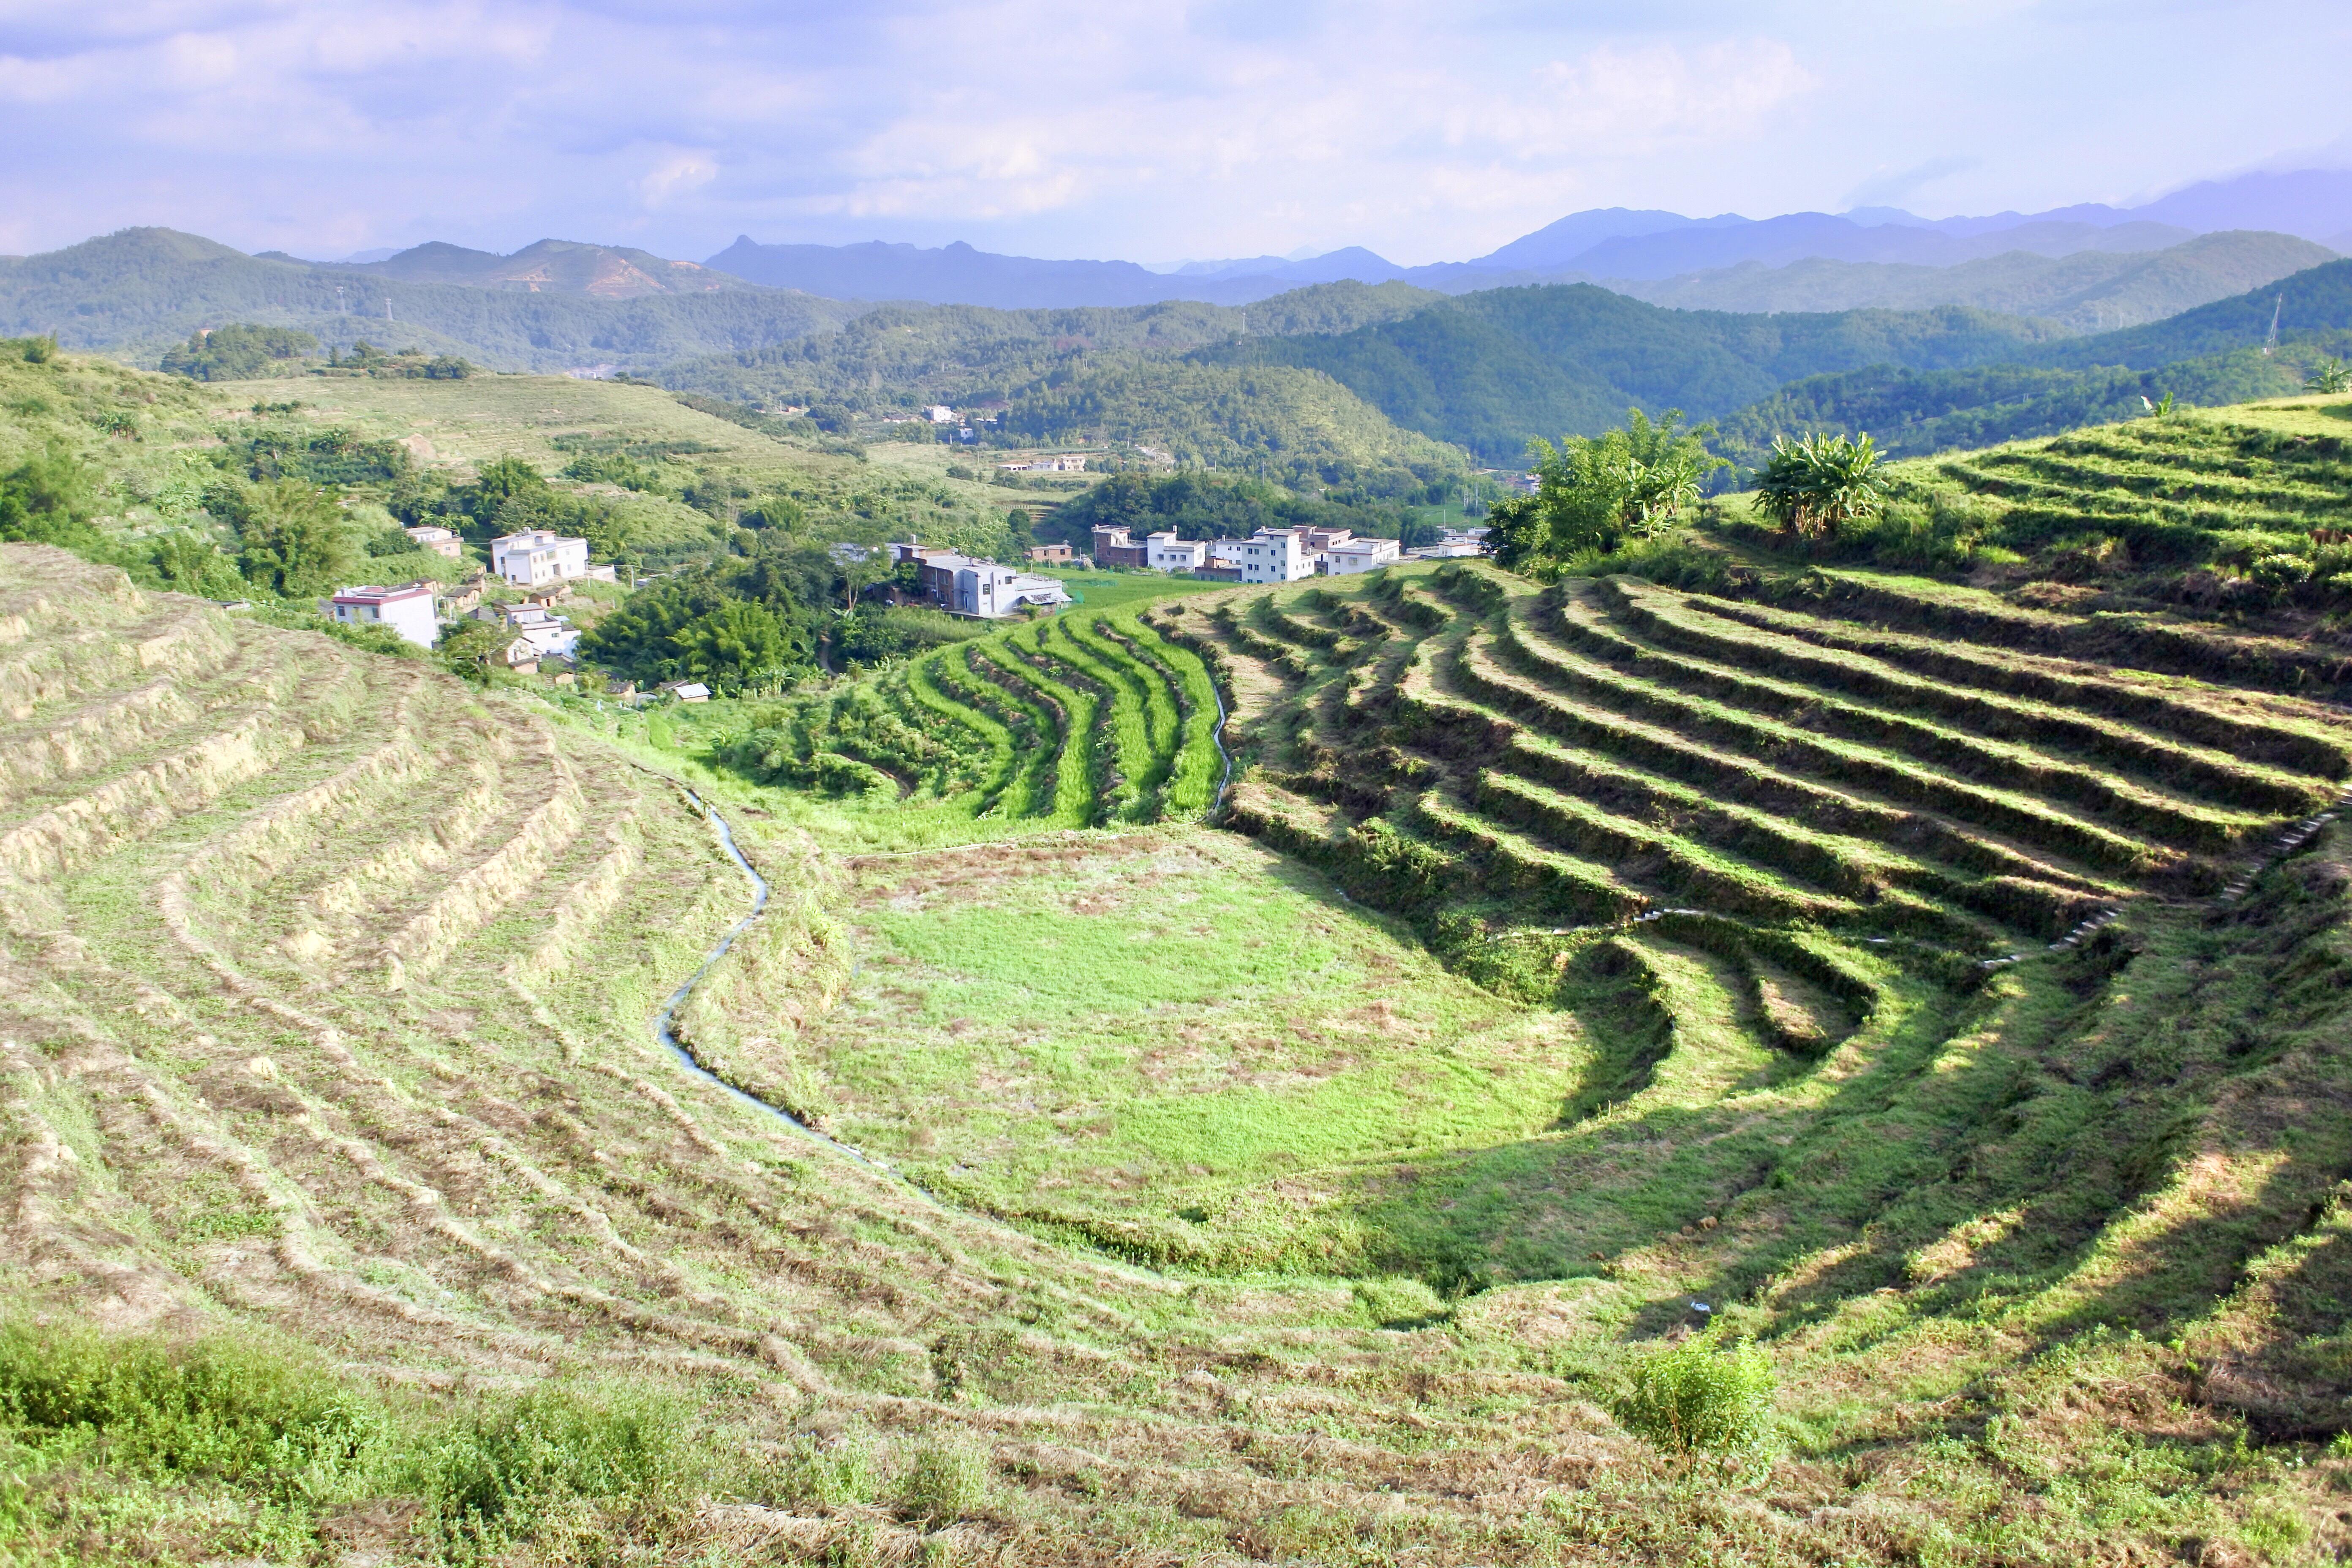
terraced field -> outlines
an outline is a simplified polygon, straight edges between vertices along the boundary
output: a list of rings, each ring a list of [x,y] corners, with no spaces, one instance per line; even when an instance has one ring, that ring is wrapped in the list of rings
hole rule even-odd
[[[2073,952],[2129,910],[2186,907],[2243,890],[2251,868],[2284,837],[2345,805],[2352,768],[2352,722],[2334,705],[2251,689],[2203,686],[2018,650],[2033,639],[1955,629],[1950,595],[1907,597],[1902,580],[1859,573],[1817,613],[1671,590],[1623,577],[1537,589],[1480,568],[1450,567],[1426,578],[1391,577],[1355,598],[1318,589],[1172,610],[1160,626],[1257,670],[1259,766],[1234,796],[1238,826],[1328,867],[1360,896],[1417,917],[1475,967],[1629,965],[1654,990],[1654,955],[1672,952],[1720,980],[1720,1010],[1772,1047],[1816,1057],[1867,1026],[1905,985],[1966,986],[2031,954]]]
[[[953,837],[1197,819],[1209,808],[1225,774],[1216,738],[1222,717],[1220,696],[1199,656],[1161,637],[1134,606],[1106,611],[1076,610],[930,651],[883,677],[757,714],[726,749],[730,763],[751,777],[865,796],[885,811],[892,841],[946,834]]]
[[[2196,419],[2140,420],[2041,442],[1939,460],[1936,472],[1971,490],[2008,500],[2005,540],[2020,547],[2095,531],[2120,540],[2133,554],[2149,563],[2203,564],[2229,552],[2312,555],[2314,543],[2339,542],[2352,521],[2352,426],[2329,434],[2322,418],[2313,431],[2268,427],[2233,410]]]

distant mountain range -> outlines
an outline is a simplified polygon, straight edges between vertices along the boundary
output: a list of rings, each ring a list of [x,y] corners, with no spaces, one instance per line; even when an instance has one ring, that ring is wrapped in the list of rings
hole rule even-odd
[[[1758,261],[1656,280],[1612,279],[1612,289],[1649,302],[1681,309],[1747,312],[1830,311],[1862,308],[1925,309],[1954,304],[2049,321],[2077,332],[2095,333],[2159,320],[2336,259],[2327,247],[2285,234],[2231,231],[2199,236],[2158,252],[2086,251],[2052,258],[2019,250],[1946,267],[1807,258],[1773,268]]]
[[[2046,258],[2167,250],[2201,233],[2256,229],[2352,248],[2352,171],[2308,171],[2207,182],[2134,209],[2088,204],[2041,213],[1928,220],[1897,209],[1877,207],[1841,216],[1809,212],[1756,220],[1730,214],[1698,219],[1659,210],[1599,209],[1576,213],[1470,261],[1405,268],[1357,247],[1298,261],[1276,258],[1192,262],[1169,274],[1121,261],[1045,260],[982,252],[961,243],[933,249],[877,242],[851,246],[763,245],[743,236],[705,264],[752,282],[845,299],[893,299],[1019,309],[1140,304],[1179,299],[1241,305],[1307,284],[1349,279],[1370,283],[1402,281],[1448,293],[1550,281],[1648,282],[1753,263],[1770,268],[1811,260],[1945,268],[2019,252]]]
[[[545,238],[509,257],[435,241],[373,260],[323,264],[392,280],[585,295],[592,298],[619,300],[744,288],[741,279],[688,261],[667,259],[639,249]],[[283,253],[265,252],[262,258],[298,261]]]

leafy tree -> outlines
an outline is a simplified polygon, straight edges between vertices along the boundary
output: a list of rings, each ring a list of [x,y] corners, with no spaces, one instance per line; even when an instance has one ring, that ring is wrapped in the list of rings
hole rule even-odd
[[[407,554],[415,552],[418,547],[400,526],[388,526],[370,533],[364,544],[365,554],[372,559]]]
[[[252,379],[267,374],[271,364],[316,353],[319,344],[314,335],[291,329],[241,323],[193,334],[186,344],[174,347],[163,355],[160,367],[164,373],[204,381]]]
[[[1840,525],[1875,515],[1885,500],[1885,478],[1875,469],[1880,457],[1871,437],[1864,435],[1857,443],[1843,434],[1830,437],[1810,434],[1794,442],[1780,437],[1758,479],[1759,506],[1787,531],[1810,537],[1835,533]]]
[[[674,679],[694,679],[709,685],[714,691],[731,694],[751,687],[774,685],[793,672],[798,650],[793,630],[767,605],[756,600],[728,599],[687,622],[667,636]]]
[[[352,570],[354,554],[335,503],[326,492],[294,480],[278,480],[253,488],[247,518],[240,527],[239,568],[248,582],[266,591],[289,597],[315,594],[333,586]]]
[[[771,496],[741,513],[738,520],[739,525],[746,528],[790,531],[801,527],[805,520],[805,509],[801,501],[787,496]]]
[[[656,681],[697,679],[725,694],[779,682],[813,664],[814,640],[803,613],[745,595],[708,574],[695,578],[666,582],[639,591],[582,638],[582,653],[638,679]]]
[[[2347,366],[2341,359],[2330,358],[2321,362],[2310,374],[2304,383],[2305,390],[2327,395],[2338,395],[2352,390],[2352,366]]]
[[[1675,1345],[1654,1352],[1636,1366],[1612,1410],[1621,1424],[1661,1449],[1687,1460],[1705,1451],[1730,1458],[1759,1447],[1769,1432],[1775,1380],[1769,1356],[1751,1342],[1727,1348],[1720,1325]]]
[[[1705,449],[1712,427],[1683,428],[1681,410],[1668,410],[1654,423],[1638,408],[1631,408],[1624,426],[1596,437],[1567,437],[1558,447],[1540,438],[1528,445],[1538,485],[1535,494],[1501,502],[1489,512],[1489,548],[1503,564],[1515,570],[1544,571],[1578,553],[1613,551],[1631,540],[1650,537],[1664,529],[1678,513],[1696,504],[1706,475],[1728,465]]]
[[[88,521],[96,510],[100,480],[98,471],[61,445],[51,445],[44,453],[27,458],[0,477],[0,541],[86,544],[93,535]]]
[[[511,632],[491,622],[468,617],[441,630],[434,648],[436,655],[450,672],[487,686],[496,656],[511,641]]]
[[[546,479],[526,460],[509,454],[480,467],[473,485],[463,488],[465,511],[478,522],[492,520],[509,500],[519,497],[539,498],[551,492]]]
[[[159,578],[171,589],[215,598],[234,598],[242,592],[242,583],[232,562],[205,535],[174,530],[153,542],[148,561]]]

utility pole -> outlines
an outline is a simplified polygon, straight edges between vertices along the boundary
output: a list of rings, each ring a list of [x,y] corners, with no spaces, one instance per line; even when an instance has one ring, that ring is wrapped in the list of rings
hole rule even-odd
[[[2273,355],[2278,344],[2280,317],[2283,310],[2284,297],[2282,292],[2274,305],[2273,319],[2262,352],[2265,357]]]

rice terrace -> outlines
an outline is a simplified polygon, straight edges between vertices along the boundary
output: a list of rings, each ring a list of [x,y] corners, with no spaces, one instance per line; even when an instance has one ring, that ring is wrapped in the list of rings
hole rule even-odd
[[[710,1568],[737,1564],[1400,1568],[2319,1568],[2352,1553],[2352,173],[2262,169],[2142,201],[1931,220],[1875,202],[1992,174],[1928,147],[1853,172],[1851,210],[1759,219],[1594,206],[1466,259],[1397,265],[1361,247],[1277,257],[1294,206],[1230,113],[1211,140],[1264,190],[1186,164],[1185,134],[1120,175],[1164,268],[877,240],[839,215],[928,213],[946,184],[1001,237],[1094,196],[1022,120],[891,128],[793,119],[791,181],[728,142],[720,111],[798,116],[811,86],[749,20],[655,29],[607,16],[488,50],[516,80],[608,82],[628,210],[576,209],[629,247],[552,238],[496,253],[424,236],[323,184],[253,178],[344,260],[239,207],[253,251],[149,223],[0,261],[0,1568]],[[1774,123],[1827,66],[1743,38],[1691,60],[1664,45],[1541,68],[1541,105],[1500,70],[1381,92],[1400,136],[1451,146],[1491,132],[1414,117],[1423,89],[1584,148],[1586,100],[1632,92],[1674,142],[1682,96],[1777,160],[1816,158]],[[1050,92],[958,23],[948,72],[892,12],[909,82],[1019,80],[1040,126],[1084,95],[1099,41],[1053,30]],[[1466,234],[1498,220],[1427,194],[1537,180],[1533,152],[1436,166],[1382,141],[1376,172]],[[700,58],[693,148],[621,120],[670,92],[672,31],[763,63],[759,92]],[[573,152],[518,150],[474,61],[479,153],[562,215]],[[431,128],[337,79],[337,126],[398,121],[427,180],[464,192]],[[645,65],[543,78],[600,26],[636,39]],[[1285,144],[1355,222],[1388,221],[1332,154]],[[140,201],[229,199],[158,153]],[[638,249],[724,220],[742,237],[701,263]],[[1885,16],[1931,99],[1948,39]],[[854,142],[929,170],[825,184]],[[1223,69],[1282,80],[1269,43],[1218,34]],[[1179,114],[1120,101],[1084,134]],[[2001,22],[2056,62],[2035,6]]]

